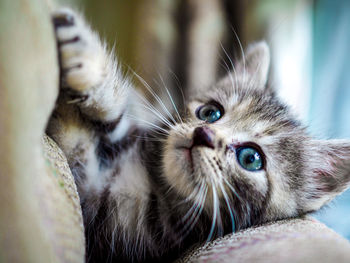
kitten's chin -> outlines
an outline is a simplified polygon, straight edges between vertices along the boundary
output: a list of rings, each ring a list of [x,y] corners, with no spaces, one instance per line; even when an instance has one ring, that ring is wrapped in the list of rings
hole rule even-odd
[[[181,194],[185,197],[190,195],[198,184],[198,180],[203,178],[203,172],[201,168],[203,159],[210,155],[213,150],[208,148],[202,147],[191,147],[192,143],[186,142],[188,143],[168,143],[165,149],[164,154],[163,164],[164,170],[164,175],[169,184],[177,190]]]
[[[176,189],[178,193],[184,196],[188,196],[193,190],[193,181],[191,180],[191,176],[193,173],[193,159],[191,153],[190,146],[183,144],[179,144],[171,143],[174,141],[170,141],[166,146],[164,152],[163,164],[164,170],[164,176],[168,183],[171,187]]]

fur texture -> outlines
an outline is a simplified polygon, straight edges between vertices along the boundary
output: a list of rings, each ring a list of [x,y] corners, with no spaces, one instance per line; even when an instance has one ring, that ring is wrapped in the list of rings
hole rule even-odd
[[[310,138],[305,129],[285,105],[281,103],[267,82],[269,63],[269,49],[264,42],[251,45],[247,50],[244,58],[235,64],[234,70],[216,84],[211,86],[187,99],[183,110],[161,108],[157,109],[135,92],[129,79],[123,75],[115,58],[79,15],[69,9],[60,9],[53,14],[61,66],[61,92],[47,130],[48,134],[56,141],[66,154],[77,183],[82,205],[87,241],[87,259],[90,263],[116,260],[116,262],[169,261],[175,258],[188,247],[250,226],[284,218],[295,217],[317,210],[348,187],[350,179],[350,142],[342,140],[320,141]],[[262,160],[262,169],[250,172],[239,163],[238,151],[241,147],[252,147],[258,151]],[[199,118],[198,112],[203,105],[210,105],[221,109],[219,118],[213,122],[204,121]],[[158,121],[150,121],[142,116],[142,111],[157,117]]]

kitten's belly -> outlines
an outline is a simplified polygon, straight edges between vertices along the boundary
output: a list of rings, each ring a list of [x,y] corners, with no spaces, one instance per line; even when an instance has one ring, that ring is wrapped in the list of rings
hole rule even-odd
[[[140,227],[143,223],[151,190],[151,186],[147,174],[145,167],[143,166],[139,156],[139,148],[137,142],[127,149],[123,151],[111,162],[109,166],[102,169],[96,166],[93,168],[91,164],[90,170],[86,170],[86,181],[80,187],[79,193],[84,201],[82,204],[86,223],[95,219],[99,211],[89,211],[92,206],[100,210],[104,210],[104,214],[97,220],[102,220],[107,228],[113,230],[117,226],[128,232],[131,235],[138,235],[138,233],[143,231]],[[99,204],[97,208],[95,203]]]
[[[138,153],[138,147],[135,145],[121,156],[116,162],[111,172],[111,180],[108,182],[111,195],[112,196],[118,197],[120,194],[142,199],[146,197],[150,194],[150,185],[145,167],[143,166]]]

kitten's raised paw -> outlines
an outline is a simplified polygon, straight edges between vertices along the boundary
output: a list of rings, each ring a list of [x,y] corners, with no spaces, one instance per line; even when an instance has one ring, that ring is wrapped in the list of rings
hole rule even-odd
[[[62,88],[68,88],[74,91],[75,94],[79,94],[82,98],[86,98],[89,92],[102,82],[104,73],[105,57],[105,51],[97,35],[92,31],[79,14],[67,8],[62,8],[53,13],[53,23],[55,27],[61,70],[61,84]],[[79,102],[79,100],[75,100],[74,101]]]
[[[74,16],[70,14],[69,15],[69,11],[67,12],[57,12],[53,17],[53,22],[56,28],[62,26],[73,26],[74,24]]]

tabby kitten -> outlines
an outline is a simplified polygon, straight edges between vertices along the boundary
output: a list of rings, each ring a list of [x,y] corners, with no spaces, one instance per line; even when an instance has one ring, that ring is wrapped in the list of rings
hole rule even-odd
[[[184,112],[171,115],[169,109],[163,109],[167,117],[134,92],[132,82],[121,73],[119,64],[99,38],[89,27],[81,16],[69,9],[60,9],[53,14],[61,66],[61,91],[47,131],[64,151],[76,181],[81,200],[87,241],[87,260],[91,262],[113,261],[117,262],[170,261],[178,257],[186,248],[244,228],[274,220],[298,216],[317,210],[347,188],[350,180],[350,142],[343,140],[320,141],[310,138],[305,129],[291,113],[288,107],[279,101],[272,89],[266,84],[269,64],[269,49],[264,42],[251,45],[246,52],[245,58],[235,65],[234,71],[214,85],[187,99]],[[141,113],[147,109],[160,119],[159,123],[144,119]]]

